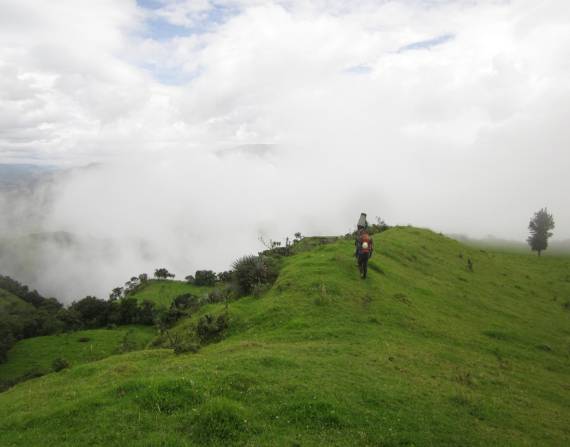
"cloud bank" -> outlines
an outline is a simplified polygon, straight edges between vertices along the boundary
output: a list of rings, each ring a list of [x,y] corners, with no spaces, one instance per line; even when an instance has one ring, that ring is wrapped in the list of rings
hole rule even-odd
[[[34,256],[34,277],[24,265],[0,257],[0,269],[68,300],[87,294],[104,294],[134,274],[164,265],[182,277],[198,268],[226,269],[235,257],[259,249],[258,236],[279,238],[299,230],[306,234],[345,233],[363,210],[394,223],[426,226],[440,231],[523,239],[530,214],[545,205],[556,215],[556,237],[570,238],[570,212],[567,205],[570,131],[566,123],[570,102],[570,6],[568,2],[354,1],[97,1],[63,0],[46,5],[34,0],[7,0],[0,5],[0,162],[51,164],[68,171],[21,201],[0,201],[3,238],[14,241],[24,234],[61,232],[74,235],[73,244],[45,243],[43,252]],[[28,208],[42,209],[33,219],[13,220]]]

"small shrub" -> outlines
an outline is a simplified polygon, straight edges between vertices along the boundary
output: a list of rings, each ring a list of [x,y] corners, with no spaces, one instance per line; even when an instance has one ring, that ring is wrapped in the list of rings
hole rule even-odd
[[[209,303],[223,303],[229,301],[233,298],[234,290],[230,287],[223,288],[217,288],[210,292],[207,299]]]
[[[65,369],[69,368],[70,366],[69,362],[64,358],[59,357],[59,358],[54,359],[52,363],[52,367],[53,371],[58,372]]]
[[[170,306],[172,307],[168,310],[161,310],[156,317],[156,321],[159,328],[162,331],[173,326],[177,321],[185,315],[184,312],[174,306]]]
[[[199,306],[199,298],[189,293],[185,293],[176,297],[173,301],[171,307],[181,310],[189,309],[196,310]]]
[[[277,277],[277,269],[275,263],[271,258],[263,256],[253,256],[249,255],[241,258],[234,262],[233,266],[234,274],[234,279],[241,295],[248,295],[252,293],[256,285],[267,284],[272,284]]]
[[[217,318],[210,314],[205,315],[199,319],[197,327],[197,333],[199,338],[202,343],[207,343],[219,339],[225,329],[229,328],[229,319],[226,313],[219,315]]]

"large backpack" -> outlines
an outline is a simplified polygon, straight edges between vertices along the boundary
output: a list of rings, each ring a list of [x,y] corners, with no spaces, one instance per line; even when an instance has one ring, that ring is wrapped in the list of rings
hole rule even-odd
[[[367,232],[360,235],[359,242],[359,252],[362,253],[370,253],[371,247],[371,241],[370,237]]]

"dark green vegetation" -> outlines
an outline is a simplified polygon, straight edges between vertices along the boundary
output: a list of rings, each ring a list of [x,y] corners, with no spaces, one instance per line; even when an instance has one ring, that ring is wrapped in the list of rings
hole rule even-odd
[[[278,279],[266,294],[228,302],[229,327],[220,334],[221,341],[205,344],[195,353],[175,355],[171,349],[153,349],[112,356],[100,361],[79,365],[20,384],[0,394],[0,445],[28,446],[123,445],[148,446],[253,445],[305,446],[346,445],[424,446],[479,446],[569,445],[570,439],[570,259],[486,252],[421,229],[394,228],[375,236],[376,254],[370,261],[368,280],[359,279],[353,256],[353,241],[311,240],[307,250],[284,259]],[[226,313],[225,303],[205,304],[189,318],[182,319],[170,331],[172,336],[193,341],[206,314],[212,322]]]
[[[43,297],[35,290],[31,291],[27,287],[8,277],[0,275],[0,365],[5,359],[7,353],[18,339],[50,334],[63,330],[66,325],[65,318],[60,318],[67,314],[60,303],[56,299]]]

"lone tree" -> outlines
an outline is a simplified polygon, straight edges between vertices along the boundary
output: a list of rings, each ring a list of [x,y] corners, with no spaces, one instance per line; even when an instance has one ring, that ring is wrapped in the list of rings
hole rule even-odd
[[[548,238],[552,236],[550,230],[554,229],[555,225],[554,220],[552,215],[548,213],[547,209],[544,208],[535,213],[529,224],[530,236],[526,239],[532,250],[537,252],[539,257],[541,255],[541,251],[546,250],[548,245]]]

